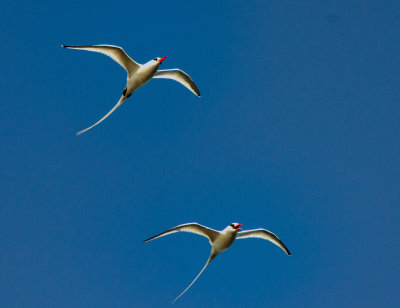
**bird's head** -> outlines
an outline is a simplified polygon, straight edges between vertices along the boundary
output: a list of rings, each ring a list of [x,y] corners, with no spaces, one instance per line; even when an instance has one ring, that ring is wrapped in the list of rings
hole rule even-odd
[[[239,228],[243,225],[239,223],[231,223],[228,228],[232,231],[237,232],[242,230],[242,228]]]
[[[168,57],[166,56],[161,58],[157,57],[152,60],[158,62],[158,64],[160,64]]]

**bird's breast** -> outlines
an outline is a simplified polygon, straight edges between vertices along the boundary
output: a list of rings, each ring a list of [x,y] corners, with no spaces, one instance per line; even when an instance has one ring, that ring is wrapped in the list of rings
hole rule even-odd
[[[221,252],[225,250],[231,246],[235,239],[235,234],[225,233],[227,234],[221,234],[215,241],[213,245],[214,249],[218,251],[219,252]]]
[[[145,84],[150,80],[151,80],[156,71],[156,69],[150,68],[142,68],[144,69],[139,69],[136,73],[128,78],[127,85],[128,91],[132,92],[139,88]]]

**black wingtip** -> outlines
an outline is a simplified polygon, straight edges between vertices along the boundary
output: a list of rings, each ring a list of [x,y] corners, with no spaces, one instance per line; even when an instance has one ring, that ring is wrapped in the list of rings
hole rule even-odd
[[[61,47],[67,48],[68,46],[67,45],[63,45],[62,43]]]

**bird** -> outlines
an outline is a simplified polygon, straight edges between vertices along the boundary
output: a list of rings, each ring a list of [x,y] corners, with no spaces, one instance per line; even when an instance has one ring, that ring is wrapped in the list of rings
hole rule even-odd
[[[108,56],[122,66],[127,72],[127,82],[122,95],[118,102],[107,114],[94,124],[87,128],[78,132],[77,136],[89,130],[103,121],[112,113],[128,98],[132,95],[132,93],[145,84],[153,78],[171,79],[180,83],[200,98],[200,93],[197,87],[189,75],[179,69],[158,70],[158,68],[167,57],[166,56],[161,58],[157,57],[144,64],[140,64],[131,59],[121,47],[112,45],[61,45],[62,47],[70,49],[86,50],[100,53]]]
[[[221,231],[215,230],[194,222],[188,223],[179,225],[145,240],[142,242],[147,242],[177,232],[188,232],[200,235],[208,238],[211,248],[211,252],[206,263],[199,273],[183,292],[182,292],[171,302],[174,303],[190,288],[199,277],[208,265],[216,256],[230,247],[236,239],[253,238],[258,238],[270,241],[271,242],[279,247],[289,256],[292,255],[288,249],[283,243],[274,233],[262,228],[242,231],[242,224],[238,223],[232,223]]]

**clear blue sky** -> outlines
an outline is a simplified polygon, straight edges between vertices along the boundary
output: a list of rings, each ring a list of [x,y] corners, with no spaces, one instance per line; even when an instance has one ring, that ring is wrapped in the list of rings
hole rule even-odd
[[[279,248],[260,240],[239,241],[213,261],[193,287],[176,303],[176,307],[391,307],[399,304],[400,134],[400,5],[398,1],[219,1],[99,1],[2,1],[0,12],[1,41],[0,126],[1,140],[0,163],[0,307],[170,307],[170,303],[193,279],[208,258],[210,248],[206,239],[191,234],[175,234],[143,245],[142,240],[178,224],[195,221],[219,230],[232,222],[241,222],[247,228],[264,227],[278,234],[294,255],[288,258]],[[99,119],[117,102],[125,86],[125,71],[105,56],[88,52],[62,49],[59,44],[112,44],[122,46],[133,59],[143,63],[155,57],[169,56],[162,64],[162,69],[179,67],[191,75],[202,93],[200,99],[179,84],[166,80],[154,80],[132,95],[119,110],[99,126],[79,137],[74,134]]]

